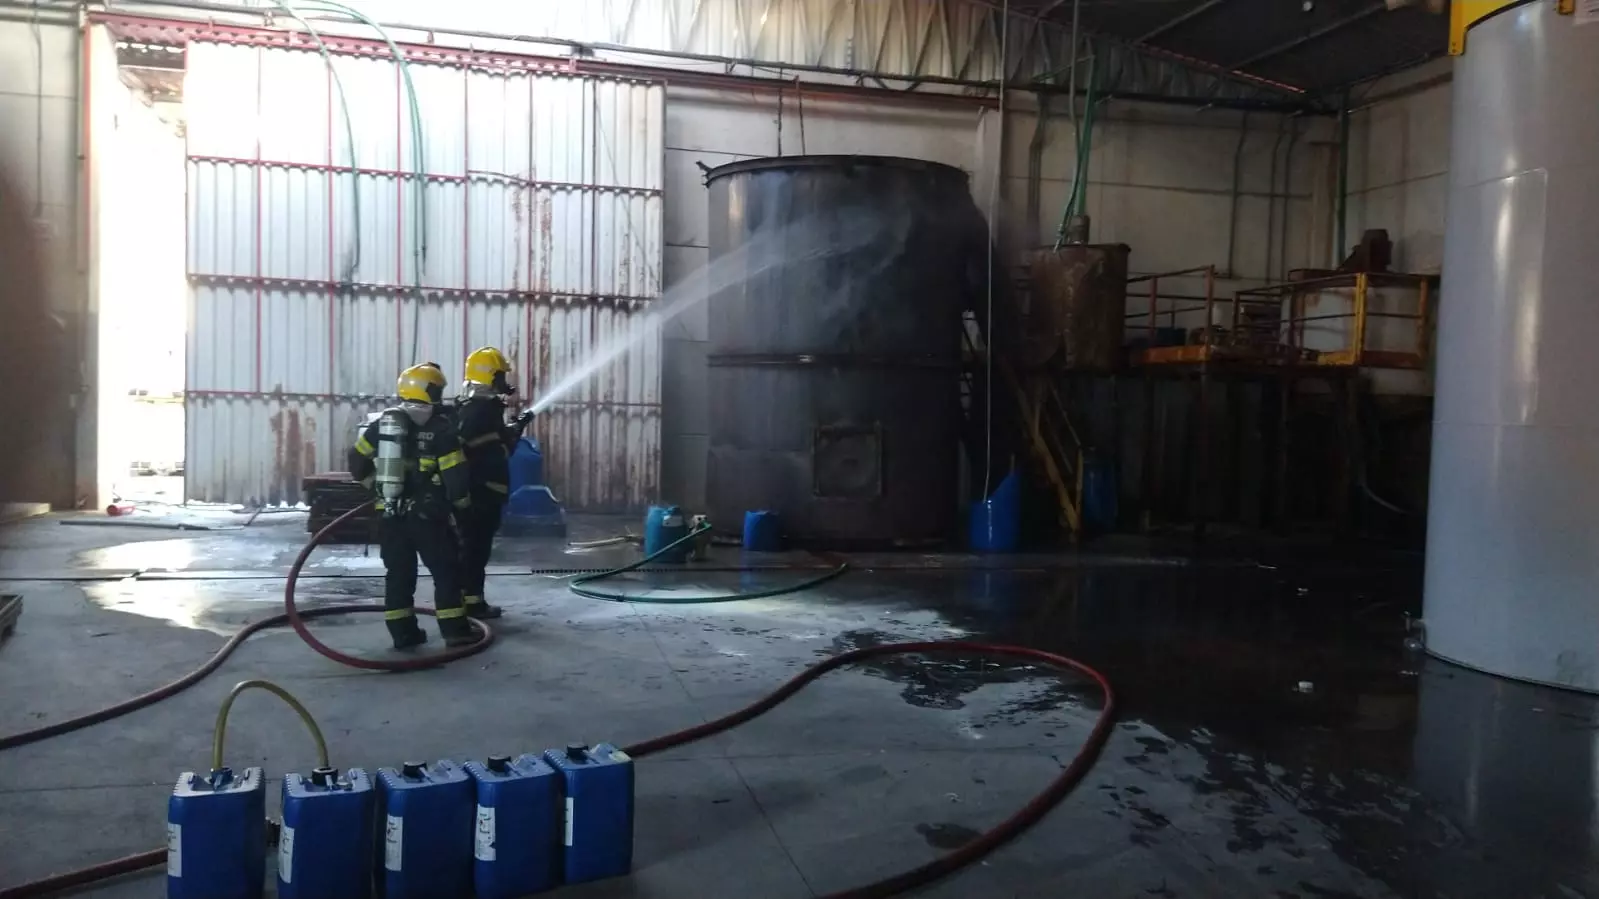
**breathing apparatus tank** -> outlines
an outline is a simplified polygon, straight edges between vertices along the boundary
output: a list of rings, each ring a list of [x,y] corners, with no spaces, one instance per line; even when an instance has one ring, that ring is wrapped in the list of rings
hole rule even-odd
[[[383,501],[385,516],[399,513],[399,502],[404,492],[406,477],[406,466],[404,456],[404,444],[410,429],[411,416],[401,409],[389,409],[382,414],[378,423],[378,439],[375,463],[375,474],[376,484]]]

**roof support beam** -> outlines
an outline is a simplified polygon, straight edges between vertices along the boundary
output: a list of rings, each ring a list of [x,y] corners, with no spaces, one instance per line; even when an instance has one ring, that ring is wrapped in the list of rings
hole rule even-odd
[[[1157,46],[1141,46],[1127,40],[1096,33],[1085,27],[1082,32],[1085,42],[1092,38],[1095,46],[1093,52],[1104,54],[1110,53],[1146,57],[1159,65],[1189,70],[1196,74],[1224,83],[1231,82],[1241,89],[1301,98],[1305,92],[1296,86],[1283,84],[1194,58],[1184,56]],[[1003,11],[1008,5],[1004,0],[964,0],[969,3],[997,11]],[[1028,21],[1038,21],[1042,16],[1023,10],[1011,10],[1010,15]],[[1068,27],[1055,20],[1054,25],[1070,32]]]
[[[1208,12],[1228,1],[1226,0],[1205,0],[1183,13],[1169,20],[1136,39],[1134,44],[1145,44],[1195,18]]]
[[[1352,14],[1323,26],[1299,37],[1266,49],[1244,60],[1231,64],[1227,68],[1234,70],[1241,70],[1287,53],[1325,37],[1386,10],[1388,5],[1382,0],[1376,2]]]

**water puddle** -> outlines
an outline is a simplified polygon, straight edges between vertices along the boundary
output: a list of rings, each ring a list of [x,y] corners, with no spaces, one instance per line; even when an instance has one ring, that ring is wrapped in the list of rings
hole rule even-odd
[[[84,585],[85,596],[92,602],[107,610],[170,622],[180,627],[203,630],[230,637],[245,625],[282,611],[283,581],[278,579],[199,582],[183,580],[141,581],[131,578],[116,582]],[[367,579],[325,579],[311,588],[302,587],[297,594],[297,605],[304,610],[329,605],[381,601],[381,582]],[[355,620],[342,615],[319,621],[317,627],[341,625]]]

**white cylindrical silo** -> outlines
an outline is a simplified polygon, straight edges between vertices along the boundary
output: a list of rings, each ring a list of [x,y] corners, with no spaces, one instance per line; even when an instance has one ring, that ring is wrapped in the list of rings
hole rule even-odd
[[[1557,12],[1556,0],[1537,0],[1512,6],[1474,25],[1455,64],[1449,202],[1439,323],[1424,615],[1429,650],[1439,657],[1504,676],[1599,692],[1599,24]]]

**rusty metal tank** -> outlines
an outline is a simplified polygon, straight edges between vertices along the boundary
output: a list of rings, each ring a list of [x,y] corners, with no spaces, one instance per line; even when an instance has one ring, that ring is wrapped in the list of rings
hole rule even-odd
[[[910,545],[943,539],[955,533],[961,418],[959,394],[963,308],[983,276],[984,221],[970,198],[965,172],[950,166],[912,159],[858,156],[798,156],[740,161],[709,170],[710,224],[708,385],[710,398],[707,492],[710,516],[720,529],[737,530],[747,510],[776,510],[790,539],[813,546]]]
[[[1120,366],[1123,357],[1129,248],[1126,244],[1074,244],[1033,252],[1028,265],[1029,297],[1020,355],[1024,365],[1048,365],[1073,371],[1112,372]]]

